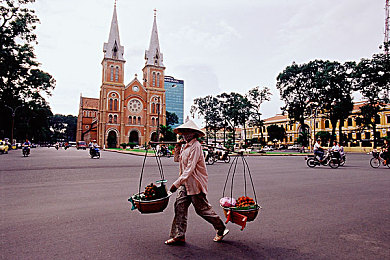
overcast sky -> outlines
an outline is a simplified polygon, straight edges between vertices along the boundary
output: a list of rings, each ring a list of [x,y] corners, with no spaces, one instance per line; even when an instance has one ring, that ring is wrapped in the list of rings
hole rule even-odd
[[[271,101],[264,104],[263,113],[265,118],[275,115],[283,104],[275,87],[277,75],[293,62],[304,63],[314,59],[335,60],[342,62],[350,60],[358,61],[380,51],[378,47],[384,40],[384,10],[385,0],[216,0],[199,0],[195,1],[183,0],[117,0],[117,10],[121,44],[125,50],[125,84],[129,83],[136,73],[141,77],[144,64],[144,53],[149,44],[153,20],[153,9],[157,8],[157,21],[161,52],[164,54],[165,74],[185,81],[185,115],[189,115],[189,109],[194,98],[215,95],[225,92],[237,92],[244,94],[250,89],[256,86],[269,86],[273,94]],[[103,43],[107,42],[113,12],[114,0],[38,0],[32,5],[41,21],[36,32],[39,43],[36,47],[36,53],[42,69],[54,76],[57,83],[52,97],[48,99],[54,113],[78,115],[79,95],[98,98],[100,91],[103,53]]]

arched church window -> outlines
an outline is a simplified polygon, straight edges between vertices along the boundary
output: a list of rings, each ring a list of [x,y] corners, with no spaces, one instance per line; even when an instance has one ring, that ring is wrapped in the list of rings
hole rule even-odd
[[[116,125],[117,121],[117,115],[114,115],[114,122]]]
[[[115,81],[118,82],[119,78],[119,69],[118,65],[115,69]]]
[[[156,104],[152,103],[151,113],[155,113],[155,105]]]
[[[330,127],[329,120],[326,120],[325,123],[325,128],[329,128]]]
[[[114,79],[114,69],[111,65],[110,70],[110,81],[113,81]]]
[[[130,115],[128,118],[128,124],[132,124],[132,117]]]
[[[151,125],[154,126],[155,124],[155,120],[153,116]]]
[[[141,117],[138,117],[138,125],[141,125]]]
[[[160,85],[160,73],[157,73],[157,87],[161,86]]]
[[[114,110],[118,110],[118,101],[116,98],[114,101]]]
[[[113,108],[113,99],[110,98],[109,101],[109,110],[112,110]]]
[[[112,123],[112,119],[113,119],[112,115],[109,115],[109,118],[108,123]]]
[[[156,104],[156,113],[159,113],[160,109],[160,104],[158,104],[160,103]]]
[[[133,124],[137,124],[136,120],[136,116],[133,116]]]
[[[154,71],[152,74],[152,83],[154,87],[156,84],[156,74]]]

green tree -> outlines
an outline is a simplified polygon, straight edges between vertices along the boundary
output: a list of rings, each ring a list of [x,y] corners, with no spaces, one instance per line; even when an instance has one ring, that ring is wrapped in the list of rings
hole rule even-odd
[[[178,116],[177,117],[176,113],[172,112],[172,113],[168,111],[166,111],[166,125],[168,126],[172,126],[179,123]]]
[[[326,143],[326,146],[329,142],[331,135],[328,131],[320,131],[316,133],[315,138],[318,139],[318,138],[321,139],[321,145],[325,145]]]
[[[214,139],[216,142],[216,132],[220,129],[221,121],[219,106],[220,106],[218,99],[210,95],[203,98],[197,98],[195,99],[190,111],[194,118],[195,113],[201,116],[205,119],[206,127],[205,125],[206,131],[206,143],[208,143],[209,135],[210,131],[214,132]]]
[[[316,87],[315,76],[318,71],[318,65],[319,61],[312,61],[307,64],[299,65],[294,62],[281,73],[277,77],[277,87],[280,92],[281,98],[285,103],[285,106],[281,108],[285,112],[287,112],[291,122],[299,122],[301,126],[302,144],[307,147],[308,141],[308,128],[304,121],[311,113],[313,109],[313,105],[312,101],[318,100],[318,93],[315,92]]]
[[[162,136],[162,138],[160,138],[160,141],[176,141],[176,135],[173,131],[170,125],[164,126],[165,125],[160,125],[160,133]]]
[[[270,140],[273,142],[274,139],[281,141],[286,138],[286,132],[284,128],[275,124],[273,124],[267,127],[267,131],[269,139]]]
[[[363,59],[356,65],[354,83],[355,90],[359,90],[366,102],[366,105],[361,107],[362,122],[365,127],[372,128],[375,134],[377,124],[375,119],[378,114],[389,101],[390,97],[390,59],[389,55],[383,54],[376,54],[370,59]],[[377,136],[374,134],[374,147],[377,147]]]
[[[336,130],[337,122],[339,122],[339,141],[342,142],[343,132],[342,134],[342,129],[344,122],[349,116],[353,110],[352,89],[352,78],[353,76],[352,71],[355,66],[355,62],[348,62],[341,64],[336,61],[331,62],[329,61],[318,61],[317,65],[318,65],[317,72],[314,79],[318,98],[318,105],[322,110],[326,116],[331,122],[332,126],[331,143],[332,143],[336,135]]]
[[[76,139],[77,123],[77,117],[72,115],[66,115],[56,114],[50,118],[50,127],[52,134],[51,142],[52,141],[75,141]]]
[[[237,127],[241,124],[245,123],[248,117],[247,111],[243,106],[248,103],[241,94],[233,92],[229,93],[223,93],[217,96],[221,103],[222,116],[225,123],[226,121],[232,130],[232,141],[234,147],[235,141],[235,132]]]
[[[249,101],[252,105],[251,106],[249,125],[252,126],[256,127],[260,129],[261,137],[261,142],[264,142],[263,131],[264,122],[261,118],[262,113],[260,112],[261,108],[261,105],[266,101],[270,101],[270,99],[272,94],[269,89],[270,88],[266,87],[259,88],[259,86],[258,86],[248,91],[250,92],[246,95]]]
[[[35,0],[6,0],[0,2],[0,118],[4,120],[0,126],[0,131],[4,132],[4,135],[9,136],[11,131],[12,111],[19,107],[23,107],[24,110],[23,117],[20,109],[15,115],[16,138],[19,139],[26,137],[19,135],[24,133],[19,128],[19,123],[27,121],[31,123],[35,121],[32,117],[26,118],[26,115],[34,115],[34,112],[25,112],[29,109],[36,109],[30,107],[31,102],[38,104],[43,104],[43,109],[48,109],[48,105],[45,101],[44,95],[50,96],[55,85],[55,81],[52,76],[38,68],[39,64],[34,53],[34,46],[37,42],[34,32],[36,25],[39,21],[33,10],[27,7]],[[12,108],[7,109],[6,105]]]

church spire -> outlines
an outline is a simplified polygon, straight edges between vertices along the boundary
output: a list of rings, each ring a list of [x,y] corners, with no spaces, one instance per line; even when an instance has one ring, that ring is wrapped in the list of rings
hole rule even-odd
[[[149,49],[145,51],[145,61],[146,59],[145,65],[152,65],[157,66],[164,67],[163,62],[163,55],[160,51],[160,50],[157,27],[156,18],[156,8],[154,11],[154,19],[151,36],[149,47]]]
[[[115,2],[113,14],[110,31],[108,42],[104,44],[103,50],[105,59],[106,58],[108,58],[120,60],[124,60],[123,55],[124,51],[124,47],[120,45],[119,31],[118,26],[116,7],[116,0]]]

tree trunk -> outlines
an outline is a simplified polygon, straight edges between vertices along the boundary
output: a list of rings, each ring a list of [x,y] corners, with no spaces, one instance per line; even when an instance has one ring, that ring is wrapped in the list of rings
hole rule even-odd
[[[376,130],[376,125],[375,118],[374,116],[374,121],[372,127],[373,125],[373,129],[374,141],[374,147],[372,148],[376,149],[377,145]]]
[[[343,135],[342,128],[344,124],[344,119],[340,119],[339,122],[339,144],[341,145],[343,141]]]

